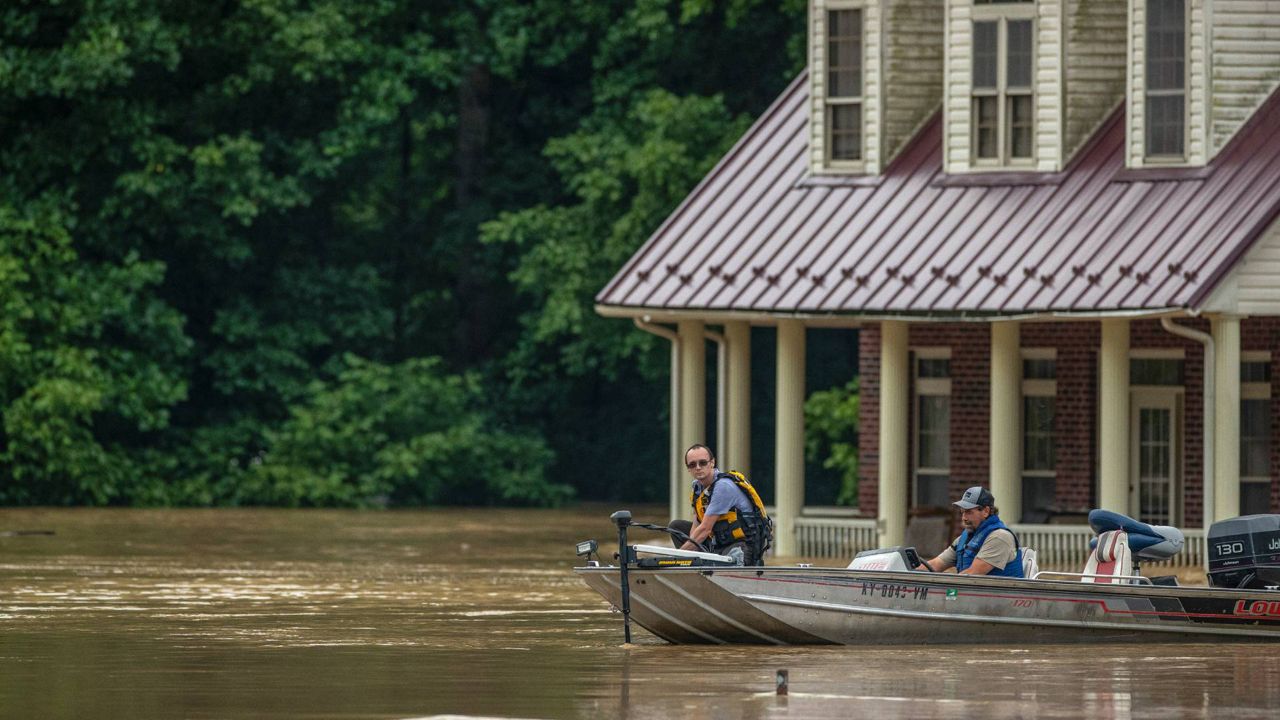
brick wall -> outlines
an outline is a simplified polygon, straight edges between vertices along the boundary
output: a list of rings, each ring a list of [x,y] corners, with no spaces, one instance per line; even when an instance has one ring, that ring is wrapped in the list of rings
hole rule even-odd
[[[1057,390],[1055,426],[1057,445],[1056,504],[1064,511],[1083,511],[1096,506],[1097,416],[1097,361],[1101,327],[1096,321],[1024,323],[1021,328],[1021,347],[1056,349]],[[911,348],[942,347],[951,349],[952,396],[951,407],[951,493],[957,496],[968,486],[989,481],[989,325],[977,323],[938,323],[910,325],[909,340]],[[1130,330],[1130,349],[1174,348],[1183,350],[1185,370],[1182,419],[1179,428],[1183,440],[1181,460],[1183,507],[1182,525],[1200,527],[1203,509],[1203,345],[1166,332],[1157,321],[1133,321]],[[864,515],[877,514],[880,332],[877,325],[863,328],[859,348],[862,383],[859,506]],[[1272,352],[1272,395],[1271,510],[1280,512],[1280,318],[1255,318],[1242,321],[1242,350],[1266,350]],[[1179,320],[1183,326],[1209,332],[1208,320]]]
[[[874,517],[878,514],[879,476],[878,472],[879,458],[878,444],[879,436],[880,375],[881,334],[879,325],[866,325],[859,330],[859,367],[860,385],[859,426],[859,469],[858,504],[861,514]]]

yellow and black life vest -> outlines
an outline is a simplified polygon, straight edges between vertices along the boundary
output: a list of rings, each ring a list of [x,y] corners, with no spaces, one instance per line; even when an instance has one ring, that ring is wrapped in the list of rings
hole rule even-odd
[[[731,470],[727,472],[718,472],[710,486],[701,492],[691,492],[691,502],[698,522],[702,521],[717,483],[721,480],[730,480],[748,497],[754,508],[753,512],[741,512],[736,508],[731,509],[717,520],[711,528],[715,547],[723,548],[738,542],[748,542],[748,564],[757,564],[771,545],[772,537],[772,523],[769,519],[763,503],[757,492],[741,472]]]

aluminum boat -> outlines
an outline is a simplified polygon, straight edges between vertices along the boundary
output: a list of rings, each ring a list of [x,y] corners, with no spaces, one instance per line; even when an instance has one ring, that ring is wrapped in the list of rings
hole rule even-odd
[[[621,520],[618,558],[629,558],[625,566],[592,562],[574,571],[609,603],[657,637],[673,643],[827,644],[1046,643],[1142,641],[1280,640],[1280,516],[1251,516],[1218,523],[1209,532],[1209,587],[1156,584],[1136,572],[1116,574],[1114,563],[1094,563],[1082,573],[1035,573],[1029,580],[913,571],[917,559],[910,549],[894,548],[866,553],[872,561],[846,568],[734,566],[718,555],[628,543]],[[1147,526],[1111,513],[1112,524],[1128,525],[1127,537],[1139,548]],[[1100,546],[1108,546],[1118,539],[1106,533]]]

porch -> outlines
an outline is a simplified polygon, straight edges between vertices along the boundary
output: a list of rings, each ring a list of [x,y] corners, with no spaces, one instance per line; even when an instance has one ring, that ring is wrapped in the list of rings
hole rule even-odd
[[[858,517],[851,509],[838,507],[807,507],[795,523],[799,556],[848,562],[858,552],[879,547],[875,519]],[[1089,541],[1095,533],[1086,525],[1015,524],[1010,525],[1023,546],[1035,549],[1041,567],[1078,568],[1085,566],[1089,551]],[[1204,567],[1206,554],[1205,533],[1202,528],[1184,529],[1186,544],[1181,553],[1168,561],[1143,563],[1165,567]],[[916,548],[930,557],[942,548]]]

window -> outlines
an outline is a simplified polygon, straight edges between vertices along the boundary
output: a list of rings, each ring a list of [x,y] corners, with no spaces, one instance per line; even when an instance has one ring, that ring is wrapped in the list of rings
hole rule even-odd
[[[1271,481],[1270,477],[1271,437],[1270,361],[1268,353],[1250,353],[1242,353],[1241,372],[1240,467],[1240,514],[1262,514],[1270,512]]]
[[[1034,153],[1033,48],[1034,4],[1027,2],[987,2],[977,4],[973,26],[972,113],[974,159],[980,164],[1013,165],[1029,165]]]
[[[835,9],[827,11],[827,76],[826,117],[828,160],[835,163],[862,160],[863,18],[862,9]]]
[[[1186,72],[1186,0],[1147,0],[1146,10],[1145,101],[1146,106],[1145,133],[1146,154],[1147,158],[1181,160],[1185,152]]]
[[[1023,522],[1045,522],[1055,502],[1056,480],[1056,441],[1055,434],[1056,390],[1056,361],[1053,350],[1040,350],[1028,349],[1023,352],[1022,465],[1022,502],[1021,513]]]
[[[915,470],[916,506],[949,506],[950,454],[950,368],[946,350],[923,350],[918,352],[915,361],[915,384],[916,394],[915,417]]]
[[[1185,363],[1183,359],[1163,358],[1148,358],[1136,357],[1130,359],[1130,384],[1146,386],[1184,386]]]

